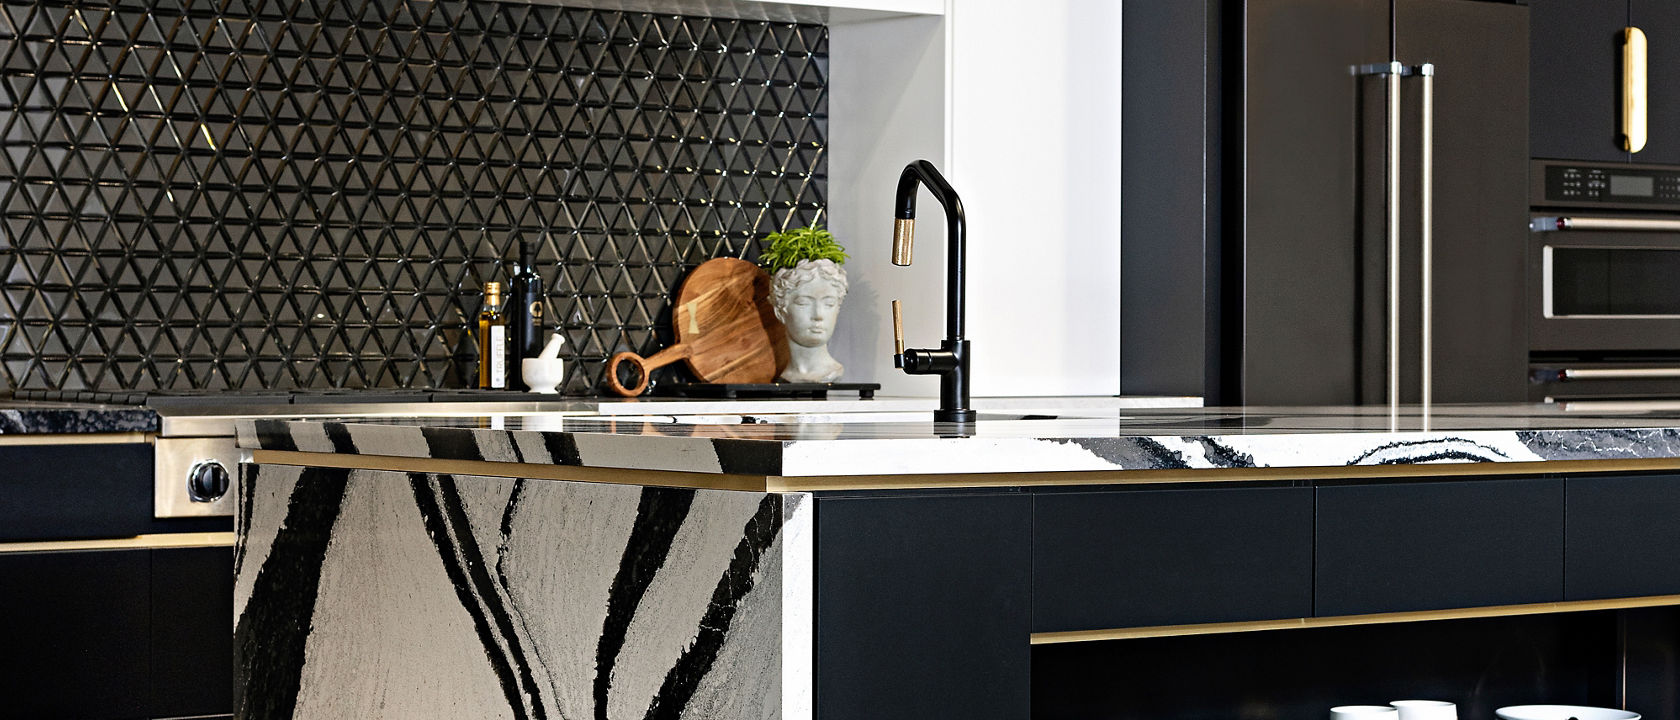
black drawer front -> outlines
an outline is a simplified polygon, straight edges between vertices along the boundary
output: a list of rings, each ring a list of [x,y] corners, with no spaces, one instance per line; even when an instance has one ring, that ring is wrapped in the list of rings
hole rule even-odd
[[[1580,477],[1567,480],[1565,566],[1565,596],[1571,600],[1680,594],[1680,475],[1617,477]]]
[[[1312,614],[1312,488],[1259,488],[1131,491],[1037,495],[1034,537],[1033,631],[1042,632],[1303,617]]]
[[[0,446],[0,518],[0,541],[43,540],[78,538],[125,537],[146,533],[153,527],[153,447],[146,444],[104,444],[96,445]]]
[[[0,718],[165,718],[225,715],[232,710],[232,548],[226,547],[0,553],[0,657]]]
[[[1563,481],[1559,479],[1512,479],[1322,487],[1318,491],[1315,586],[1315,610],[1318,617],[1558,601],[1563,596]]]
[[[148,718],[149,626],[150,595],[148,586],[149,550],[137,550],[0,554],[0,637],[5,650],[0,653],[0,716],[23,718]]]
[[[1014,720],[1030,713],[1029,592],[1030,555],[1024,543],[1031,533],[1031,498],[1020,493],[855,498],[818,496],[816,510],[815,716],[821,720]]]
[[[233,707],[233,547],[204,547],[153,550],[150,580],[151,712],[154,717],[194,717],[230,713]]]

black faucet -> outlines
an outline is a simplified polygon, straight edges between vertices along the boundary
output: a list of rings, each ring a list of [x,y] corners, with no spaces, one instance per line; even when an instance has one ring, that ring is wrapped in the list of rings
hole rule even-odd
[[[919,184],[927,187],[944,206],[948,234],[946,300],[947,336],[939,349],[904,349],[901,306],[898,300],[892,300],[895,341],[894,365],[913,375],[936,374],[941,378],[941,403],[935,414],[935,422],[973,423],[976,419],[976,412],[969,408],[970,396],[968,381],[971,352],[970,342],[964,339],[965,309],[965,215],[959,196],[933,164],[923,159],[907,164],[897,186],[892,263],[905,267],[911,264],[916,198]]]

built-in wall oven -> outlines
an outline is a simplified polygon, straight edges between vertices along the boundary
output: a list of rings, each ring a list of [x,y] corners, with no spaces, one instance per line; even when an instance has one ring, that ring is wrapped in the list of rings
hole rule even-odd
[[[1580,408],[1633,410],[1680,406],[1680,167],[1536,160],[1531,170],[1532,215],[1528,257],[1528,308],[1531,399],[1564,402]]]

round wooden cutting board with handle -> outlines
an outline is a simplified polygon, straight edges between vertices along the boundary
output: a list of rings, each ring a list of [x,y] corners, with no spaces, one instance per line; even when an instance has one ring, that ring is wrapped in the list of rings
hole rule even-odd
[[[711,383],[771,383],[788,361],[783,324],[776,319],[769,300],[770,276],[751,262],[733,258],[717,258],[701,264],[683,280],[672,316],[677,343],[645,359],[632,352],[616,353],[609,361],[605,381],[608,388],[626,397],[638,396],[647,388],[650,371],[680,360],[684,361],[698,380]],[[639,378],[627,387],[619,378],[620,364],[629,362]]]

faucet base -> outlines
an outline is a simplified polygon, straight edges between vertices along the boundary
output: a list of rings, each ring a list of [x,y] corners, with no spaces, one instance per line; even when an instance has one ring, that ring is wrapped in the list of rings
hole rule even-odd
[[[934,418],[936,422],[959,423],[974,423],[977,419],[977,415],[976,411],[969,409],[947,410],[942,409],[934,411]]]

